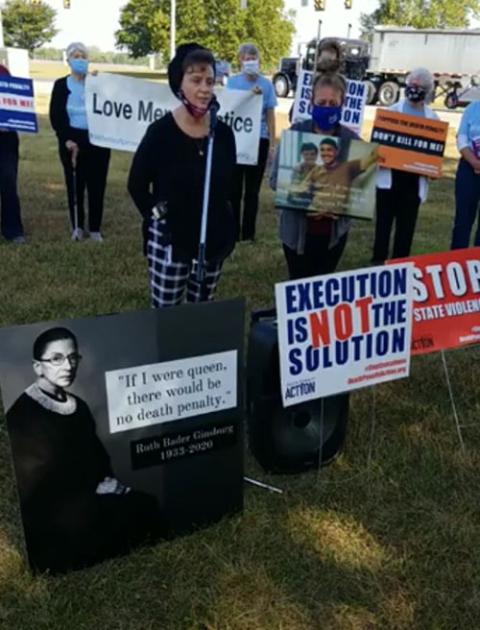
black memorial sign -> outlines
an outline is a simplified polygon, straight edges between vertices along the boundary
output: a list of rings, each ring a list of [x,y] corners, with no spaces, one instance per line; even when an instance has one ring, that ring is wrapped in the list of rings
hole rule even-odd
[[[242,300],[222,302],[31,325],[0,329],[0,382],[18,489],[29,562],[33,569],[60,572],[81,568],[128,551],[138,543],[169,537],[207,524],[243,508],[243,451],[241,366],[243,353],[244,305]]]

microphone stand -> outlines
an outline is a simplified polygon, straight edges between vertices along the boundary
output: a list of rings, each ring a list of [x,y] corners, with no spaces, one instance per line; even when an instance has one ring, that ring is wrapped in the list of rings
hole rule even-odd
[[[209,108],[210,114],[210,128],[208,138],[205,177],[204,181],[203,200],[200,237],[198,252],[198,263],[196,275],[196,279],[200,284],[204,281],[205,275],[205,260],[208,214],[208,209],[210,194],[213,148],[215,133],[215,129],[217,122],[217,112],[221,108],[215,96]]]

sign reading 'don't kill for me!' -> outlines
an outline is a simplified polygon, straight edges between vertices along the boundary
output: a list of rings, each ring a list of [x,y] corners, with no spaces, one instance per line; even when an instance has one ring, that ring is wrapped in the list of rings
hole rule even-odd
[[[423,354],[480,343],[480,248],[476,247],[411,257],[403,261],[414,263],[413,274],[413,308],[412,355]]]
[[[412,265],[408,262],[385,267],[375,267],[276,284],[276,296],[281,380],[283,404],[286,406],[408,376],[410,360],[411,318],[412,294]]]
[[[396,169],[436,178],[441,177],[443,156],[445,149],[448,131],[448,123],[433,119],[409,115],[389,110],[377,109],[371,137],[371,142],[379,143],[379,155],[382,167]]]
[[[0,329],[0,380],[30,566],[37,570],[59,573],[87,566],[130,550],[138,544],[186,532],[243,509],[243,436],[241,407],[244,307],[242,299],[137,312],[43,323]]]

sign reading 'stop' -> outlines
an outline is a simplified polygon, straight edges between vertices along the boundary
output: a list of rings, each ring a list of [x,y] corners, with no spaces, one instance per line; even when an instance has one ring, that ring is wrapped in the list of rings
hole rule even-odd
[[[480,247],[411,257],[404,261],[414,263],[413,274],[413,309],[412,354],[423,354],[480,343]]]

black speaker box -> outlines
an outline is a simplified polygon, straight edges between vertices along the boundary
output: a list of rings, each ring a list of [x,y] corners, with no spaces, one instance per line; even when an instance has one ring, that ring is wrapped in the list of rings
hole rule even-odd
[[[334,460],[341,451],[346,437],[349,403],[348,393],[302,403],[285,408],[282,406],[277,333],[274,310],[253,312],[252,316],[248,348],[247,371],[247,402],[249,445],[253,454],[263,468],[269,472],[292,473],[327,464]]]

